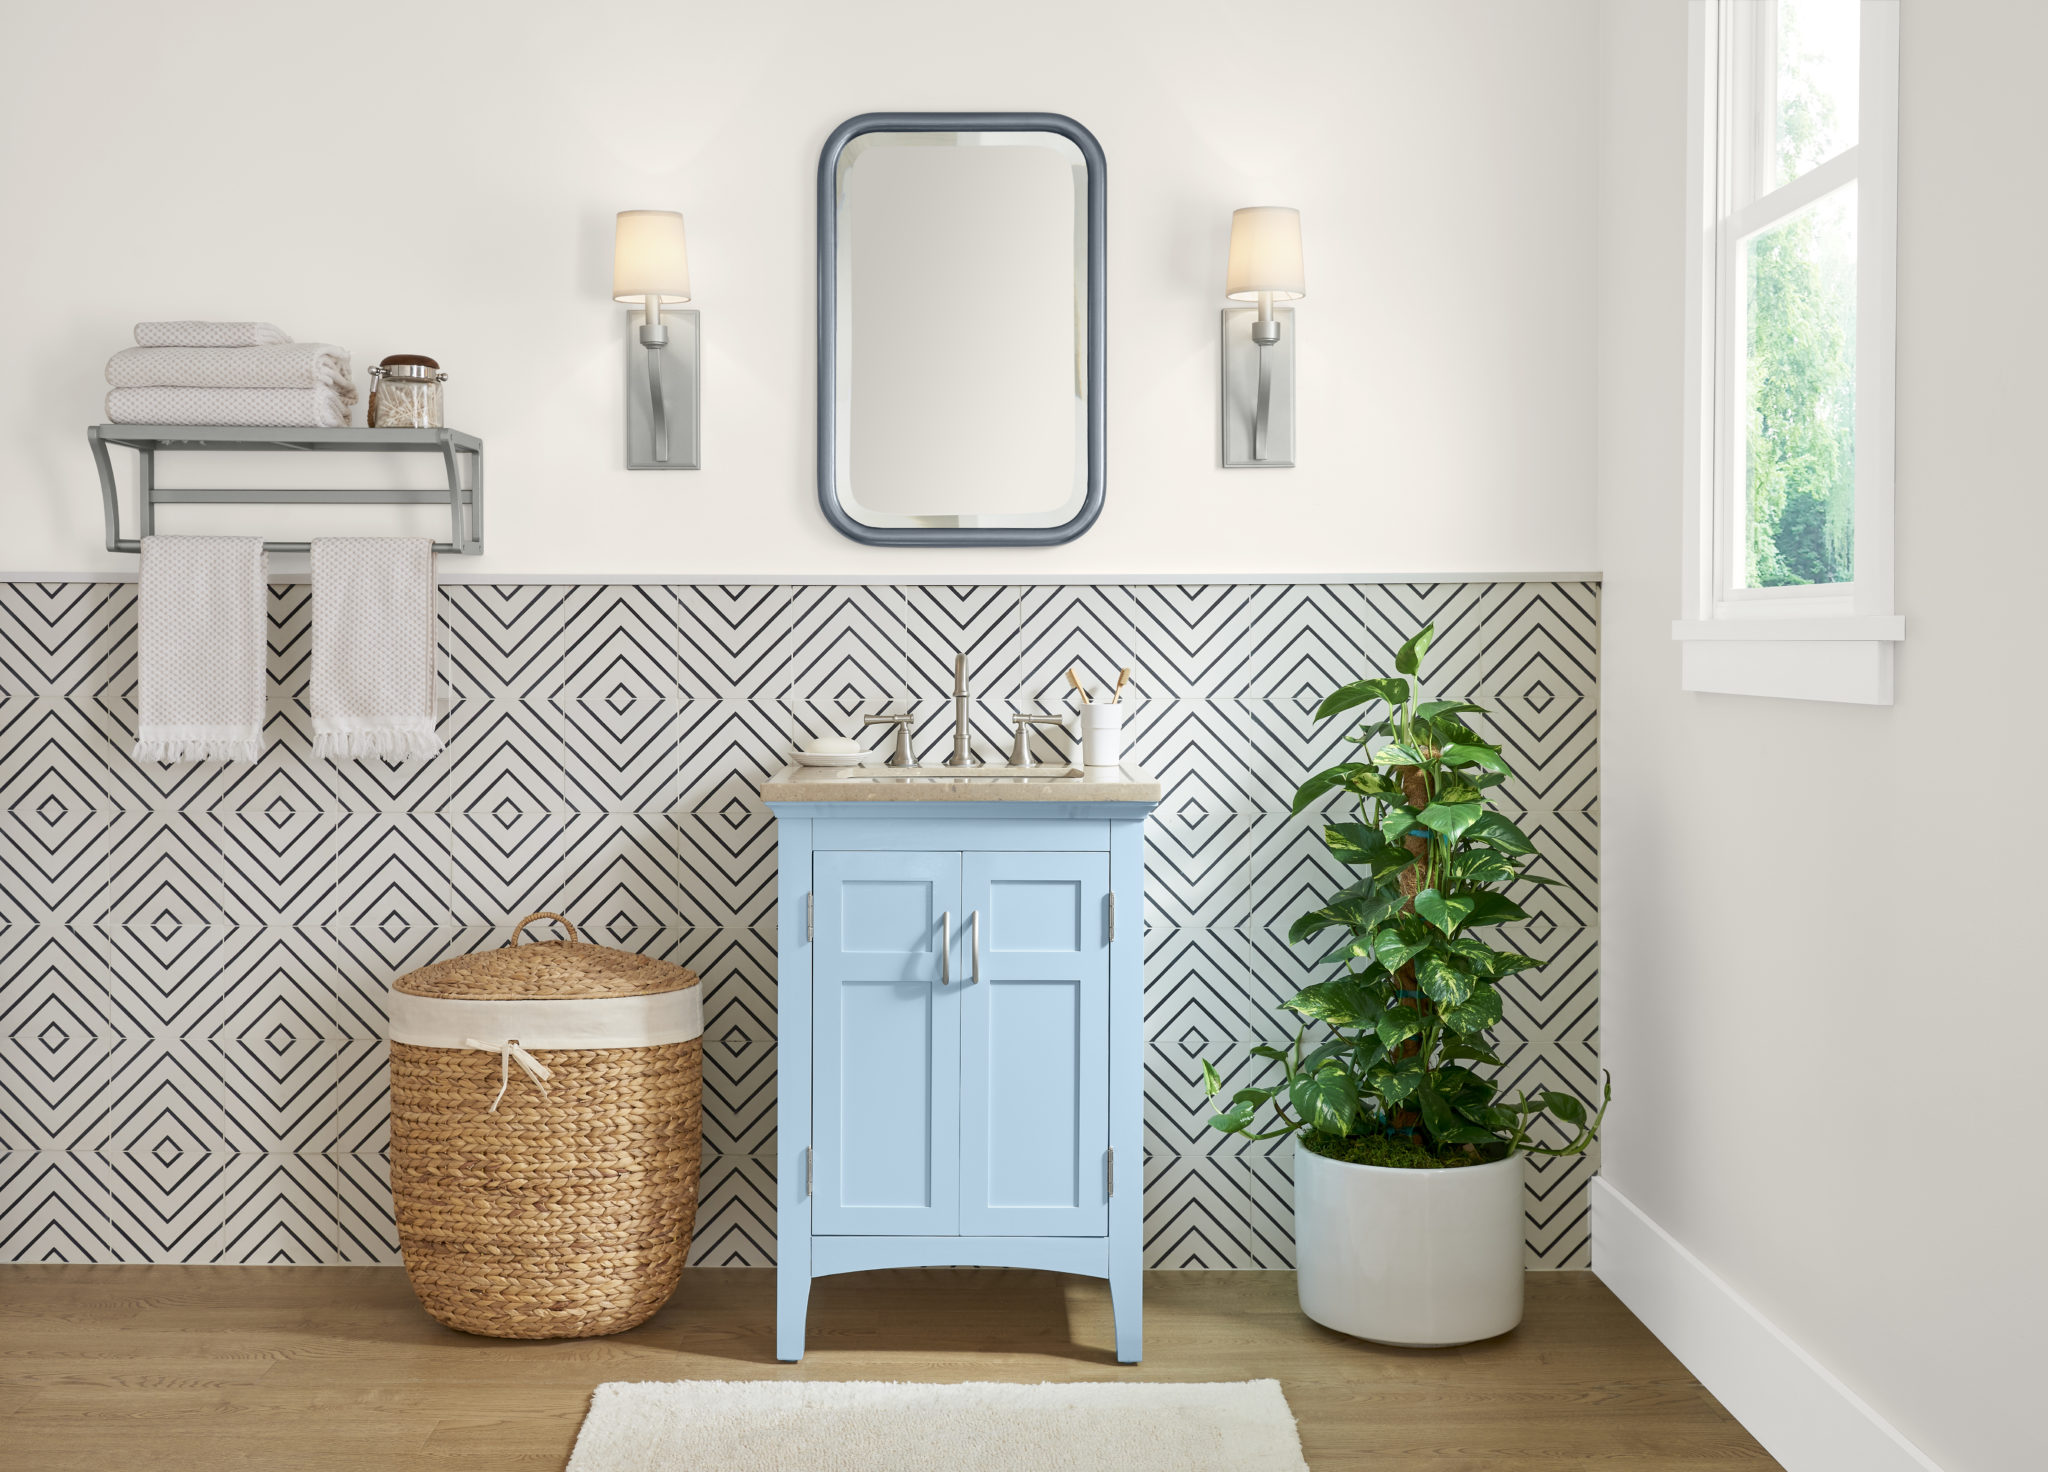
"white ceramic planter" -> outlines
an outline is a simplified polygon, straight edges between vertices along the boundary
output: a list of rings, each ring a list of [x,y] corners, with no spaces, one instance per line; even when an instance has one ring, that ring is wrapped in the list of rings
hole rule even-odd
[[[1300,1305],[1307,1317],[1343,1333],[1397,1346],[1436,1347],[1472,1342],[1505,1333],[1519,1324],[1523,1307],[1523,1164],[1520,1156],[1484,1165],[1438,1170],[1406,1170],[1349,1164],[1316,1154],[1296,1143],[1294,1172],[1295,1234]]]

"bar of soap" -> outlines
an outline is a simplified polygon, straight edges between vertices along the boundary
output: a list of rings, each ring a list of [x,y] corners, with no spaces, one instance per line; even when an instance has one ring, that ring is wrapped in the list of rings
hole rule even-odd
[[[854,754],[862,749],[857,742],[850,738],[837,736],[826,736],[807,739],[803,744],[803,750],[815,754]]]

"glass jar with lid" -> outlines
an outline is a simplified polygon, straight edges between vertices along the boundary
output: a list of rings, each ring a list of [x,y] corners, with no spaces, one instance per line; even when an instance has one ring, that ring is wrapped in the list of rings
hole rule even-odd
[[[409,354],[393,354],[370,368],[371,388],[366,414],[367,426],[374,428],[440,427],[444,426],[443,387],[447,375],[432,358]]]

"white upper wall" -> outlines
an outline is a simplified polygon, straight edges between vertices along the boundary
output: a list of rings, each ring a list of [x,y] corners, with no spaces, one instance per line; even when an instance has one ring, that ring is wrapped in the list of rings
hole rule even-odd
[[[108,554],[83,427],[102,418],[102,365],[140,318],[255,318],[352,349],[358,371],[394,350],[431,353],[449,370],[449,422],[482,435],[489,449],[488,554],[459,571],[817,575],[1511,572],[1592,569],[1593,26],[1590,0],[1065,3],[554,3],[458,0],[392,7],[86,1],[6,7],[0,23],[0,512],[0,570],[133,569],[134,558]],[[1109,467],[1106,511],[1092,533],[1061,549],[918,551],[862,548],[828,529],[814,494],[814,179],[820,145],[836,123],[863,110],[1048,110],[1074,115],[1103,141],[1109,169]],[[1299,306],[1301,468],[1263,473],[1217,469],[1218,326],[1230,209],[1270,201],[1303,209],[1309,295]],[[685,212],[706,358],[702,472],[633,474],[622,469],[623,315],[608,295],[612,216],[632,206]],[[303,528],[273,513],[187,509],[165,530]],[[326,467],[270,463],[249,483],[307,483]]]
[[[1906,0],[1901,25],[1896,481],[1896,604],[1908,623],[1891,708],[1682,693],[1670,623],[1680,612],[1686,32],[1685,0],[1608,0],[1601,13],[1600,529],[1602,565],[1602,1056],[1616,1083],[1601,1168],[1612,1183],[1949,1472],[2008,1472],[2048,1466],[2039,1327],[2048,1315],[2047,1196],[2035,1146],[2048,1001],[2039,954],[2041,795],[2028,753],[2048,718],[2038,645],[2048,511],[2038,440],[2048,383],[2048,280],[2040,265],[2048,218],[2040,165],[2048,99],[2036,73],[2048,47],[2048,7],[2037,0]]]

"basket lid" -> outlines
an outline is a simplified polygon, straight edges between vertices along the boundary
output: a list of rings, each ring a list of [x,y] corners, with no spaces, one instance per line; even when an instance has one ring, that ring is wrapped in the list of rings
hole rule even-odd
[[[584,942],[568,919],[551,912],[538,912],[523,919],[515,929],[511,945],[502,948],[451,957],[403,975],[393,983],[396,991],[413,995],[474,1000],[535,1000],[619,997],[672,992],[698,984],[699,978],[689,969],[646,956]],[[569,931],[569,939],[522,944],[524,927],[541,918],[557,920]]]

